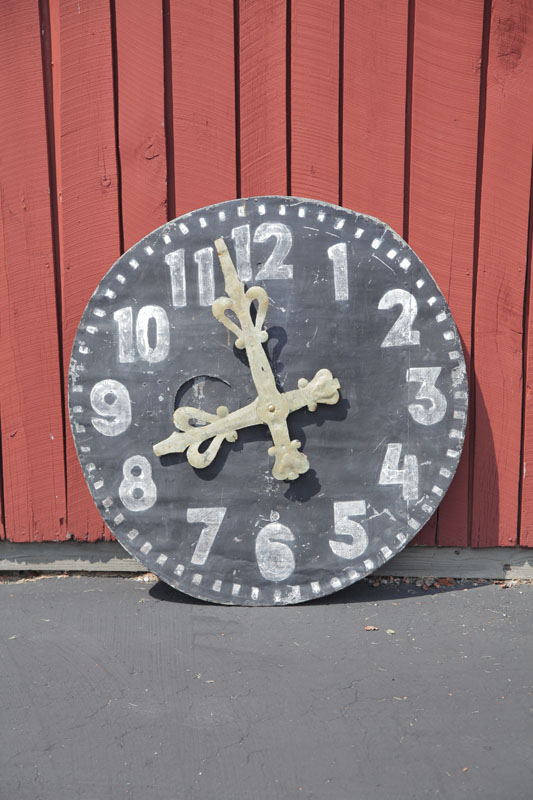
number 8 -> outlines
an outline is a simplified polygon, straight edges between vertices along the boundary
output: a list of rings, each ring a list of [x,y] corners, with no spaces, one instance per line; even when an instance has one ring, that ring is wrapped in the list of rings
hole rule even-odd
[[[124,461],[123,470],[123,479],[119,487],[119,496],[124,506],[133,512],[144,511],[150,508],[155,504],[157,497],[157,489],[156,485],[152,479],[152,471],[150,463],[144,456],[138,455],[133,455]]]

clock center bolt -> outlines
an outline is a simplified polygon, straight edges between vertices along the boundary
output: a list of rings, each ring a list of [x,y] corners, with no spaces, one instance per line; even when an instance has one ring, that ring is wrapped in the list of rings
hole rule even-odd
[[[276,409],[275,405],[272,403],[271,402],[268,406],[268,410],[271,412],[274,412]]]

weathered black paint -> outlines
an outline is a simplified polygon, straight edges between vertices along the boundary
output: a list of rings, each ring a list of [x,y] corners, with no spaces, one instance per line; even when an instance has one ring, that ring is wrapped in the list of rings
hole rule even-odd
[[[126,549],[165,581],[191,595],[218,602],[256,605],[292,603],[329,593],[366,575],[403,547],[430,517],[440,500],[450,483],[459,459],[446,454],[461,449],[467,403],[465,369],[459,338],[445,300],[426,268],[403,240],[382,222],[326,203],[281,196],[231,201],[193,212],[151,233],[120,258],[102,280],[84,312],[74,344],[70,375],[70,403],[75,443],[91,491],[103,519]],[[192,254],[223,235],[233,256],[232,227],[250,222],[252,231],[264,221],[283,222],[292,229],[293,244],[286,261],[293,265],[293,280],[255,281],[255,274],[272,251],[274,240],[252,244],[253,283],[263,285],[271,300],[265,324],[270,336],[266,346],[280,389],[296,389],[299,377],[311,378],[318,369],[326,367],[341,381],[341,399],[337,405],[295,412],[288,419],[291,437],[299,439],[310,462],[309,472],[290,484],[272,478],[269,430],[263,425],[240,432],[236,444],[225,443],[211,467],[195,471],[182,454],[155,458],[151,446],[173,432],[172,413],[177,404],[198,406],[213,413],[220,404],[232,411],[256,398],[245,354],[233,347],[234,337],[214,319],[210,308],[198,304],[197,267]],[[113,312],[131,305],[135,315],[147,303],[164,307],[170,320],[170,354],[161,363],[118,363],[117,329]],[[277,584],[263,578],[256,564],[255,542],[258,531],[274,518],[292,530],[296,568],[288,579]],[[108,377],[125,384],[132,400],[132,423],[126,432],[111,438],[96,432],[89,397],[93,384]],[[417,424],[407,410],[421,384],[405,381],[408,367],[442,366],[437,386],[449,401],[444,419],[433,426]],[[359,558],[349,562],[333,554],[329,540],[351,542],[349,537],[334,534],[334,501],[366,500],[367,516],[359,518],[369,537],[368,550]],[[148,511],[130,512],[118,498],[124,460],[135,454],[143,455],[151,463],[158,501]],[[415,454],[419,462],[420,500],[408,508],[399,485],[377,484],[388,442],[402,442],[402,455]],[[378,310],[380,298],[390,289],[404,289],[416,296],[418,311],[414,328],[420,332],[420,346],[380,347],[400,313],[401,306]],[[187,522],[187,508],[227,507],[226,514],[204,567],[189,564],[202,527]],[[171,304],[169,271],[164,254],[185,247],[188,306],[174,309]],[[348,245],[349,301],[335,301],[333,267],[326,250],[341,240]],[[223,276],[215,254],[215,297],[224,294]],[[398,266],[403,257],[412,262],[407,271]],[[215,580],[223,582],[219,592],[211,589]],[[105,317],[94,316],[94,308],[104,309]],[[189,233],[181,233],[177,222],[185,223]],[[132,257],[140,264],[136,270],[128,266]],[[127,535],[133,528],[139,532],[133,541]],[[178,564],[184,565],[182,576],[174,573]],[[246,217],[237,213],[244,204]],[[381,240],[377,251],[370,243]]]

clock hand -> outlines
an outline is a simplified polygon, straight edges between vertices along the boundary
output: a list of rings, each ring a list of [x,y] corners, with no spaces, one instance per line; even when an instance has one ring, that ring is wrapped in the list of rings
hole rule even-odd
[[[200,409],[186,406],[180,407],[174,412],[173,419],[176,426],[181,432],[174,432],[166,439],[153,446],[155,455],[160,456],[175,452],[184,452],[188,448],[187,457],[192,466],[199,468],[206,467],[213,461],[224,439],[231,442],[236,441],[238,430],[263,423],[258,413],[258,399],[230,414],[225,406],[218,407],[216,414],[211,414]],[[288,392],[281,396],[290,413],[306,406],[313,412],[319,403],[332,404],[337,403],[339,383],[326,368],[317,372],[313,379],[309,382],[302,378],[298,383],[300,388]],[[210,439],[214,439],[204,452],[199,451],[200,444]],[[208,423],[202,426],[194,426],[189,423],[192,418]],[[270,430],[278,435],[277,421],[271,421]],[[290,456],[297,445],[290,444]]]
[[[268,339],[268,332],[261,330],[268,308],[269,301],[265,290],[260,287],[252,287],[245,292],[223,238],[221,237],[214,241],[224,276],[227,298],[218,298],[213,304],[212,309],[214,316],[237,336],[236,345],[239,349],[246,349],[249,365],[258,396],[257,405],[257,415],[260,421],[268,425],[274,444],[268,451],[270,455],[276,457],[272,472],[274,478],[294,480],[309,469],[308,457],[298,451],[301,445],[297,439],[291,441],[286,420],[289,413],[289,404],[283,394],[278,391],[272,369],[262,344]],[[258,312],[254,325],[250,313],[250,307],[253,300],[258,300]],[[226,311],[232,311],[237,317],[240,323],[240,328],[227,317]]]

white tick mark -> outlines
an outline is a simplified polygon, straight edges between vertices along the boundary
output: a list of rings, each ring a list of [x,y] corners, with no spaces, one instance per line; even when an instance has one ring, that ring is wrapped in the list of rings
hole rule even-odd
[[[163,566],[168,559],[168,556],[164,554],[160,554],[156,560],[156,563],[161,566]]]
[[[149,245],[144,248],[145,252],[149,255],[152,255],[154,252],[153,248]]]
[[[339,230],[343,228],[346,220],[342,218],[337,218],[334,224],[334,228],[335,230]]]
[[[380,551],[384,558],[388,559],[389,558],[393,555],[393,553],[391,549],[387,546],[383,546]]]
[[[388,251],[386,255],[390,260],[394,259],[396,256],[398,251],[394,249],[392,249]]]
[[[184,565],[180,564],[178,564],[174,570],[174,574],[179,577],[183,574],[184,570]]]
[[[453,340],[455,337],[455,335],[453,331],[445,331],[443,334],[443,338],[446,340]]]
[[[252,599],[257,600],[259,597],[259,589],[256,587],[251,587],[251,597]]]
[[[381,239],[377,238],[376,238],[371,242],[371,246],[373,249],[377,249],[379,248],[381,243]]]
[[[408,521],[408,524],[412,529],[417,530],[419,527],[419,523],[416,519],[412,518],[411,517]]]
[[[416,283],[417,288],[422,288],[422,287],[425,283],[426,282],[422,279],[419,279]]]
[[[207,225],[206,219],[204,217],[200,217],[199,220],[200,226],[204,229]]]
[[[405,542],[407,538],[406,534],[402,533],[400,533],[396,535],[396,539],[400,545],[403,545]]]
[[[105,292],[105,296],[111,299],[117,298],[116,297],[116,293],[112,290],[108,288]]]
[[[403,258],[400,262],[399,265],[403,270],[407,271],[411,265],[411,261],[407,258]]]
[[[106,316],[106,312],[102,309],[98,308],[95,308],[93,312],[94,315],[98,317],[104,317]]]
[[[463,391],[456,391],[454,394],[454,398],[457,399],[467,399],[467,393]]]
[[[178,226],[182,234],[186,235],[189,231],[189,229],[186,224],[182,223],[179,223],[179,226]]]
[[[141,552],[146,555],[150,552],[152,548],[152,544],[148,542],[146,542],[141,546],[140,551]]]
[[[355,232],[354,234],[354,238],[359,239],[363,235],[364,231],[365,230],[359,227],[358,227]]]
[[[113,502],[112,498],[108,496],[109,497],[104,498],[103,502],[103,506],[107,509],[113,504]]]
[[[168,234],[164,234],[163,237],[163,241],[166,243],[164,244],[169,244],[171,243],[171,239],[169,235],[168,237]]]
[[[341,588],[342,584],[341,580],[337,577],[334,577],[330,579],[330,584],[332,588],[337,589]]]
[[[133,269],[137,269],[139,265],[139,263],[135,258],[134,260],[133,258],[129,260],[129,264]]]
[[[279,215],[284,216],[286,213],[286,209],[285,205],[280,205],[279,208]]]
[[[437,298],[433,296],[427,300],[428,304],[428,305],[433,306],[436,301]]]
[[[239,594],[241,586],[242,585],[238,583],[234,583],[232,586],[232,596],[236,596]]]
[[[258,207],[258,212],[260,215],[264,215],[266,211],[265,205],[264,204],[260,204]]]
[[[224,211],[219,211],[218,214],[219,220],[223,221],[226,219],[226,215]]]
[[[118,273],[117,274],[115,277],[115,278],[119,283],[124,284],[126,280],[126,279],[122,274]]]
[[[441,467],[439,471],[439,474],[444,477],[448,479],[451,475],[451,471],[444,467]]]
[[[442,497],[444,493],[442,489],[439,486],[435,485],[432,488],[432,492],[437,495],[437,496]]]
[[[201,583],[202,579],[202,575],[199,573],[195,573],[192,578],[192,583],[196,585],[198,585]]]
[[[311,585],[311,589],[313,593],[314,594],[318,594],[320,591],[320,584],[318,581],[314,581],[309,585]]]
[[[323,222],[325,218],[325,213],[324,211],[320,211],[317,216],[317,220],[320,222]]]
[[[306,215],[306,210],[304,207],[300,207],[298,210],[298,216],[302,218],[304,218]]]
[[[104,481],[100,480],[99,480],[94,483],[94,489],[97,490],[101,489],[104,485]]]
[[[124,520],[125,519],[123,514],[121,513],[120,513],[114,518],[114,522],[116,525],[120,525]]]
[[[452,360],[458,359],[460,358],[460,354],[458,351],[454,350],[453,351],[449,351],[448,355],[451,361]]]
[[[128,532],[127,536],[132,542],[138,535],[138,530],[134,529],[132,529]]]
[[[461,410],[454,410],[453,417],[456,419],[461,419],[461,420],[465,418],[465,412]]]
[[[218,579],[214,581],[212,588],[212,590],[216,592],[220,592],[222,584],[222,581]]]
[[[446,313],[444,312],[439,312],[441,313],[437,314],[435,318],[438,323],[441,323],[445,321],[447,317]]]

